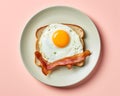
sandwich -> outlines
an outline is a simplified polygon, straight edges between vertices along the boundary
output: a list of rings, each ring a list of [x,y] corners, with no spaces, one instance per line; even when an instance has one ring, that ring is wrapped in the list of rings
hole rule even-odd
[[[55,24],[46,25],[37,29],[36,33],[35,31],[36,36],[35,55],[35,64],[40,67],[41,67],[43,74],[47,75],[51,73],[53,71],[58,67],[61,66],[65,66],[69,69],[73,68],[72,67],[72,66],[76,66],[81,67],[85,65],[85,61],[86,57],[90,55],[91,53],[90,51],[85,49],[85,44],[84,40],[85,32],[82,27],[78,26],[79,25],[69,24],[65,24],[53,23]]]

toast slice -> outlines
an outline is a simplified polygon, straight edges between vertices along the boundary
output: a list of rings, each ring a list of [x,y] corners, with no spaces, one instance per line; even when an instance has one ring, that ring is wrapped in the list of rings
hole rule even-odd
[[[62,24],[65,25],[71,28],[72,29],[78,34],[83,47],[83,52],[85,48],[84,39],[85,32],[84,31],[80,26],[72,24]],[[36,31],[36,51],[39,51],[40,50],[38,42],[41,36],[43,31],[48,25],[41,27]],[[40,63],[40,62],[35,56],[35,63],[37,66],[41,66]],[[80,67],[84,65],[84,60],[83,62],[75,64],[76,66],[80,66]],[[69,68],[73,67],[71,65],[67,65],[68,69]]]

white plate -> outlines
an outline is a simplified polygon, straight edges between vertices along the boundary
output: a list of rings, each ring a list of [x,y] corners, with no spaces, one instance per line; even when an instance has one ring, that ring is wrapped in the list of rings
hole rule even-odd
[[[90,18],[83,13],[75,9],[69,7],[61,6],[53,6],[55,7],[50,7],[43,10],[38,13],[30,19],[23,31],[20,44],[20,49],[22,58],[25,65],[27,69],[31,74],[33,76],[40,81],[48,85],[59,87],[64,87],[76,84],[76,83],[80,82],[84,79],[89,75],[96,65],[99,57],[100,55],[101,46],[99,34],[96,27],[90,19]],[[71,70],[66,69],[68,68],[63,67],[58,69],[53,72],[48,76],[43,75],[42,71],[41,73],[41,68],[37,67],[34,63],[35,42],[36,40],[35,33],[38,28],[45,25],[51,24],[52,23],[64,23],[80,25],[85,31],[85,39],[86,49],[88,49],[90,50],[92,54],[86,59],[86,63],[84,67],[75,67]]]

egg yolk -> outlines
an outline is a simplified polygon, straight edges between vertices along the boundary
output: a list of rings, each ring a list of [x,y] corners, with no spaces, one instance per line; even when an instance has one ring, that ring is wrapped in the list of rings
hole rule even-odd
[[[70,38],[68,34],[68,33],[63,30],[57,30],[57,31],[53,33],[52,39],[54,43],[56,46],[61,48],[65,47],[69,44]]]

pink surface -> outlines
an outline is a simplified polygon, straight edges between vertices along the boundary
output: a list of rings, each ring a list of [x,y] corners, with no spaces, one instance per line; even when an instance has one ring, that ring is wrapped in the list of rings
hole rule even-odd
[[[120,29],[119,31],[120,25],[120,1],[118,0],[64,0],[13,0],[1,0],[0,3],[0,66],[0,96],[120,96],[120,61],[119,63],[120,57]],[[25,25],[27,22],[31,17],[42,9],[43,9],[52,5],[65,5],[73,7],[78,9],[82,11],[92,18],[93,20],[96,24],[98,28],[101,35],[102,43],[102,51],[101,62],[100,62],[98,67],[91,78],[86,82],[78,87],[72,88],[66,89],[68,88],[56,88],[47,86],[39,82],[30,75],[24,66],[20,56],[19,47],[20,40],[21,34]]]

